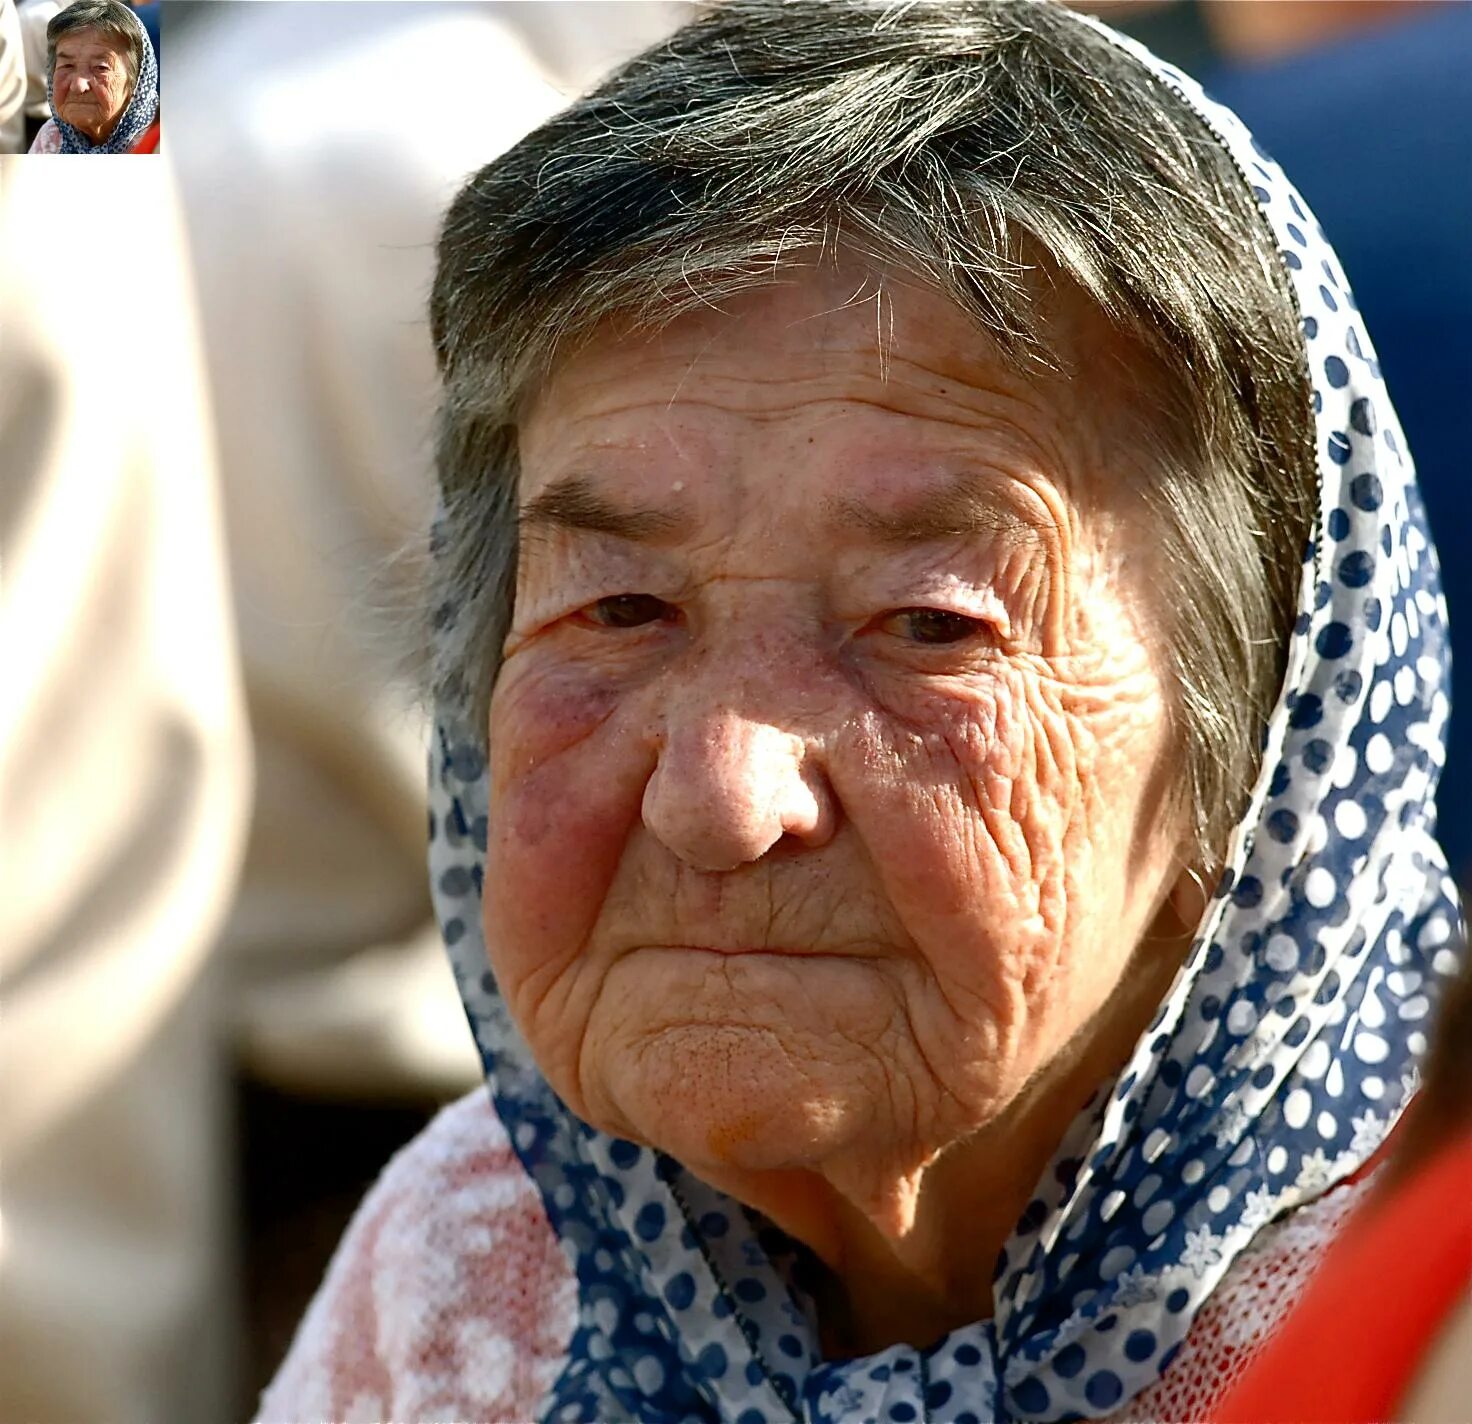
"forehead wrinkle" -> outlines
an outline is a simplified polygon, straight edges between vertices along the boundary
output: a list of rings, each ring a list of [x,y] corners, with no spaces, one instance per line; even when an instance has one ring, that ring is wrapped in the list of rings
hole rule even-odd
[[[958,403],[947,403],[944,410],[935,408],[933,393],[915,392],[924,399],[908,401],[886,398],[886,392],[863,396],[846,387],[842,393],[802,396],[753,406],[722,398],[715,393],[705,396],[687,395],[660,400],[640,400],[580,414],[568,425],[574,427],[587,421],[629,414],[646,409],[664,416],[690,411],[711,410],[759,425],[780,421],[791,416],[832,406],[839,408],[834,414],[842,416],[843,408],[863,408],[904,419],[965,431],[1004,433],[1029,449],[1039,449],[1022,420]],[[742,387],[764,387],[791,395],[797,382],[791,378],[741,378]]]
[[[614,369],[594,373],[576,355],[533,399],[528,415],[574,402],[573,424],[622,415],[645,408],[670,417],[682,410],[712,409],[757,420],[787,415],[820,403],[846,403],[968,427],[995,422],[1024,426],[1047,414],[1047,395],[1016,373],[960,349],[938,350],[930,360],[917,360],[889,347],[881,351],[870,341],[837,340],[798,351],[785,347],[763,351],[766,343],[736,344],[729,330],[708,334],[698,343],[682,343],[684,350],[657,342],[618,341],[625,357]],[[656,375],[662,365],[669,370],[667,393],[627,397],[629,379]],[[753,355],[767,358],[752,370]]]
[[[110,56],[115,55],[121,52],[117,44],[101,36],[90,38],[79,37],[59,42],[56,49],[57,58],[72,57],[85,50],[101,51]]]

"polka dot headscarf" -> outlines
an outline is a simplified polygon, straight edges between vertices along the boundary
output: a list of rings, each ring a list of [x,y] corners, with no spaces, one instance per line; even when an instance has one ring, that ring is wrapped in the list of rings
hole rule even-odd
[[[1448,716],[1445,611],[1411,463],[1344,273],[1304,202],[1236,118],[1143,49],[1106,31],[1203,117],[1254,191],[1295,291],[1312,385],[1321,494],[1316,534],[1306,555],[1284,686],[1268,730],[1261,773],[1186,964],[1117,1081],[1100,1089],[1069,1130],[995,1267],[995,1318],[963,1327],[925,1350],[897,1346],[869,1358],[823,1363],[800,1254],[777,1232],[658,1153],[593,1131],[567,1113],[544,1082],[488,974],[479,905],[488,809],[484,763],[454,710],[442,708],[431,765],[431,865],[436,906],[500,1115],[576,1270],[581,1311],[561,1375],[542,1405],[546,1420],[899,1421],[1055,1420],[1108,1415],[1160,1377],[1205,1299],[1262,1226],[1357,1170],[1378,1147],[1415,1089],[1432,1008],[1461,957],[1460,909],[1432,831],[1431,800]]]

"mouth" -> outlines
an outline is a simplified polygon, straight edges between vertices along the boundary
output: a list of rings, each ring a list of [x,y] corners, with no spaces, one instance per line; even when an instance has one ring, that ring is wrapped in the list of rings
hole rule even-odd
[[[857,957],[850,953],[842,954],[836,951],[787,945],[677,944],[649,944],[644,948],[668,953],[689,954],[709,954],[725,958],[762,957],[791,959],[850,958]]]
[[[815,952],[782,946],[744,946],[694,945],[692,946],[672,946],[676,951],[682,950],[714,954],[725,957],[746,957],[763,955],[778,957],[812,957]]]

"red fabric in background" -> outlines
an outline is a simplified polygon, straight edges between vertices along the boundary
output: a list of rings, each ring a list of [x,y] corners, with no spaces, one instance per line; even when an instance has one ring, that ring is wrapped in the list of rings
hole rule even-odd
[[[1210,1424],[1378,1424],[1394,1417],[1429,1349],[1472,1281],[1472,1131],[1434,1157],[1386,1198],[1372,1200],[1347,1224],[1305,1292],[1260,1359],[1214,1411]]]
[[[160,120],[156,117],[153,122],[128,150],[128,154],[151,154],[157,152],[160,138]]]

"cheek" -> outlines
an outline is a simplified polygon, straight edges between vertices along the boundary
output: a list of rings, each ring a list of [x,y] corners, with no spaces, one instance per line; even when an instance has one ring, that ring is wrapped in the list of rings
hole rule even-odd
[[[579,952],[593,926],[640,808],[652,763],[640,737],[617,717],[621,699],[606,683],[562,671],[543,671],[530,663],[507,666],[493,701],[490,728],[491,764],[491,810],[486,862],[485,923],[492,959],[514,1011],[519,995],[534,994],[546,975],[556,977]]]
[[[1087,947],[1101,908],[1117,903],[1130,870],[1114,820],[1127,827],[1153,759],[1155,706],[1144,690],[1129,684],[1080,708],[1073,691],[1030,670],[1009,667],[964,691],[909,698],[903,718],[875,717],[834,770],[850,784],[845,795],[888,895],[947,999],[954,1005],[980,999],[994,1019],[1015,1025],[1069,986],[1058,977]]]
[[[903,699],[889,698],[881,712],[864,720],[858,734],[834,762],[834,773],[839,792],[884,874],[889,892],[898,903],[938,922],[974,913],[983,877],[1000,843],[1004,848],[1017,829],[1004,821],[1017,813],[1016,792],[1034,739],[1021,678],[1011,670],[1003,670],[962,688],[912,688]]]

